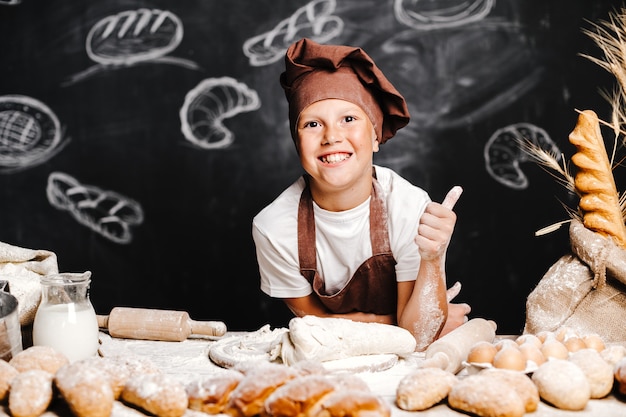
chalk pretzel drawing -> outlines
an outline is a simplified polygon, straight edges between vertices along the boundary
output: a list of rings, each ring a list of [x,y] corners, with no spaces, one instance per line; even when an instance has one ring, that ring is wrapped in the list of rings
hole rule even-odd
[[[289,18],[280,21],[272,30],[246,40],[243,45],[243,52],[249,59],[250,66],[264,66],[277,61],[283,57],[286,50],[295,40],[305,37],[311,38],[319,43],[324,43],[338,35],[342,32],[344,24],[342,19],[337,16],[332,15],[336,6],[336,0],[315,0],[296,10]]]
[[[490,12],[494,5],[495,0],[461,0],[441,2],[418,0],[394,0],[394,13],[398,21],[410,27],[420,30],[429,30],[462,26],[477,21],[484,19]]]
[[[234,140],[234,134],[222,123],[225,119],[260,108],[261,103],[257,93],[244,84],[230,77],[207,78],[186,94],[184,103],[180,110],[181,130],[187,140],[198,147],[206,149],[214,149],[228,147]]]
[[[18,95],[0,96],[0,172],[12,172],[36,165],[46,161],[58,153],[63,143],[60,123],[57,117],[51,109],[43,103],[31,97]]]
[[[558,147],[549,136],[546,131],[532,124],[526,123],[519,123],[507,126],[494,132],[484,147],[484,157],[488,174],[502,184],[511,188],[520,190],[528,187],[528,179],[520,167],[520,163],[530,161],[532,157],[521,148],[525,142],[529,143],[548,152],[553,155],[558,155],[559,161],[561,153]]]
[[[143,211],[139,203],[129,198],[111,191],[106,191],[94,186],[84,185],[69,175],[61,172],[54,172],[49,175],[46,191],[48,199],[51,205],[60,210],[67,210],[78,222],[114,242],[122,244],[130,243],[133,238],[129,227],[141,224],[144,218]]]

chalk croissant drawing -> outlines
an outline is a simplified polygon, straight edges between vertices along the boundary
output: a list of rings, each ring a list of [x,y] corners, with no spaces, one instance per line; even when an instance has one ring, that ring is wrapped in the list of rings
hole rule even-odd
[[[340,34],[344,28],[343,20],[332,14],[336,6],[336,0],[314,0],[297,10],[289,17],[278,23],[272,30],[249,39],[243,43],[243,52],[249,59],[250,66],[262,66],[271,64],[282,58],[290,44],[299,39],[305,37],[311,38],[319,43],[324,43]]]
[[[523,150],[524,143],[531,143],[535,146],[555,156],[560,162],[561,152],[558,147],[552,140],[546,131],[537,126],[527,123],[519,123],[507,126],[494,132],[484,147],[484,156],[487,171],[495,180],[508,187],[519,190],[527,188],[529,184],[528,179],[521,169],[520,163],[531,161],[531,155]]]
[[[130,66],[144,62],[173,64],[192,69],[200,69],[199,65],[192,61],[167,55],[178,47],[183,37],[183,26],[181,20],[172,12],[156,9],[129,10],[105,17],[96,23],[87,34],[86,45],[86,52],[90,59],[98,64],[70,77],[64,85],[72,84],[103,70]]]
[[[80,223],[115,243],[126,244],[132,241],[131,227],[143,224],[144,216],[140,203],[112,191],[103,190],[97,187],[82,184],[70,175],[60,172],[54,172],[49,175],[46,189],[47,197],[51,205],[60,210],[66,210]]]
[[[181,130],[185,138],[195,146],[206,149],[215,149],[228,147],[234,140],[234,133],[223,124],[224,120],[235,116],[241,113],[253,111],[259,109],[261,104],[258,94],[246,85],[230,77],[222,77],[220,78],[209,78],[202,81],[194,88],[187,93],[179,113],[181,124]]]
[[[440,2],[434,1],[402,0],[394,0],[394,13],[397,20],[402,23],[417,30],[428,30],[457,27],[481,20],[489,14],[495,3],[495,0],[460,0]]]
[[[43,103],[31,97],[19,95],[0,96],[0,173],[9,173],[25,169],[43,163],[58,153],[67,142],[63,137],[60,123],[54,112]]]

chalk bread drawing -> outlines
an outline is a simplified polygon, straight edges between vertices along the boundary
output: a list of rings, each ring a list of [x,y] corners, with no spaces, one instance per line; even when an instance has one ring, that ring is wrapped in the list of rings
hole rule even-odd
[[[183,26],[181,20],[172,12],[156,9],[129,10],[105,17],[96,23],[87,34],[86,45],[86,53],[97,65],[70,77],[66,84],[71,84],[83,79],[99,71],[111,68],[134,65],[141,62],[168,63],[178,65],[192,69],[200,69],[197,63],[185,59],[165,56],[177,48],[183,37]]]
[[[206,149],[214,149],[228,147],[234,140],[234,134],[223,123],[225,119],[233,117],[243,112],[253,111],[260,108],[261,103],[257,93],[244,84],[230,77],[223,77],[219,78],[209,78],[204,80],[186,94],[185,101],[179,112],[182,132],[187,140],[198,147]]]
[[[319,43],[324,43],[340,34],[344,28],[343,20],[336,16],[332,15],[336,6],[336,0],[314,0],[298,9],[289,17],[278,23],[272,30],[249,39],[243,43],[243,52],[249,59],[250,66],[264,66],[282,59],[288,46],[296,40],[305,37],[311,38]]]
[[[481,20],[489,14],[496,0],[458,0],[446,1],[394,0],[394,13],[397,20],[402,23],[417,30],[429,30],[462,26],[477,21]]]
[[[31,97],[19,95],[0,96],[0,173],[15,172],[45,162],[60,151],[65,143],[62,135],[60,123],[57,117],[48,106]]]
[[[141,224],[144,218],[143,211],[139,203],[131,199],[111,191],[106,191],[94,186],[84,185],[69,175],[61,172],[54,172],[49,175],[46,192],[48,199],[52,206],[61,210],[67,210],[80,223],[115,243],[126,244],[132,241],[131,227]]]
[[[558,147],[544,130],[532,124],[526,123],[520,123],[507,126],[494,132],[484,147],[484,156],[487,171],[495,180],[508,187],[520,190],[528,187],[528,179],[521,170],[520,163],[531,161],[531,156],[523,150],[524,143],[529,143],[554,155],[560,160],[561,153]]]

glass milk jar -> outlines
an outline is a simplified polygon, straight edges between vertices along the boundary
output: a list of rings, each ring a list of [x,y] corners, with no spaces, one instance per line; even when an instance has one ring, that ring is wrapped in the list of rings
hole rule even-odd
[[[99,329],[96,315],[89,298],[89,286],[92,272],[88,271],[84,273],[64,273],[44,276],[41,280],[42,298],[33,323],[33,345],[49,346],[66,355],[71,362],[93,356],[97,353],[99,342]]]

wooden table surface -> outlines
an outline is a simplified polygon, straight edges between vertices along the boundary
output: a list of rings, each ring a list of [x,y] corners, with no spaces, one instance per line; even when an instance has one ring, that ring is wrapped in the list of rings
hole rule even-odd
[[[195,338],[180,342],[143,341],[112,338],[107,333],[100,333],[101,346],[100,351],[103,356],[123,354],[148,358],[165,373],[169,374],[186,383],[203,376],[216,373],[225,370],[211,361],[208,355],[210,345],[216,341],[203,338]],[[410,372],[423,357],[416,353],[414,357],[398,360],[397,364],[389,369],[374,372],[368,371],[356,372],[370,387],[373,391],[388,401],[392,409],[393,417],[415,417],[419,416],[440,417],[467,417],[467,415],[453,410],[443,403],[422,412],[408,412],[395,407],[395,393],[399,380]],[[538,410],[526,415],[534,417],[611,417],[626,416],[626,404],[612,395],[600,400],[590,400],[585,409],[580,411],[571,411],[561,410],[540,401]],[[126,406],[120,402],[116,402],[111,417],[140,417],[145,415],[135,409]],[[46,417],[71,417],[71,414],[60,401],[42,416]],[[207,417],[204,413],[188,410],[184,417]],[[6,406],[0,406],[0,417],[9,416]],[[462,376],[464,370],[458,375]]]

